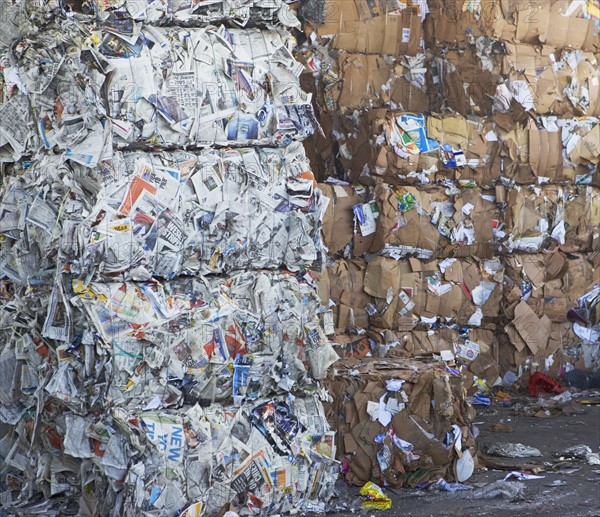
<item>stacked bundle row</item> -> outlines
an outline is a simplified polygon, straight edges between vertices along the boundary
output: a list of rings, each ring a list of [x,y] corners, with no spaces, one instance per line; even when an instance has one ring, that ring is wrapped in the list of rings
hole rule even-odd
[[[600,133],[598,118],[590,117],[562,119],[555,116],[539,117],[522,124],[503,114],[496,114],[484,117],[451,114],[426,116],[412,113],[379,109],[367,112],[358,118],[343,120],[338,141],[340,148],[340,162],[347,170],[351,181],[366,181],[364,177],[382,178],[385,182],[406,185],[423,185],[452,182],[461,187],[477,186],[491,188],[499,184],[509,188],[514,184],[525,185],[555,183],[559,184],[598,185],[598,141]]]
[[[502,381],[509,384],[529,368],[557,369],[567,363],[590,367],[597,358],[599,296],[600,206],[600,94],[597,56],[600,13],[595,2],[438,1],[374,2],[329,0],[322,10],[302,11],[308,40],[302,57],[313,72],[320,123],[330,138],[316,137],[304,144],[318,172],[322,190],[331,200],[321,229],[328,256],[318,282],[327,331],[350,370],[360,361],[371,361],[385,372],[387,360],[399,370],[409,357],[437,356],[447,363],[459,362],[466,388],[483,390]],[[417,471],[400,443],[389,444],[375,431],[366,431],[356,418],[365,398],[389,410],[397,396],[367,382],[365,392],[353,385],[338,386],[350,402],[335,407],[347,418],[335,424],[355,436],[338,447],[350,464],[348,480],[359,483],[370,470],[382,483],[411,485],[411,472]],[[407,430],[393,421],[384,427],[395,436]],[[440,432],[424,425],[442,446],[450,443]],[[438,456],[432,462],[445,473],[448,460]],[[434,408],[448,400],[433,389]],[[470,444],[464,439],[457,455],[463,459]],[[453,412],[456,423],[469,421],[462,412]],[[377,445],[364,438],[375,434]],[[420,415],[430,424],[435,418]]]
[[[283,266],[295,270],[316,260],[321,244],[319,231],[326,202],[316,186],[301,144],[293,144],[285,148],[242,148],[196,152],[177,151],[157,153],[117,152],[94,168],[64,162],[59,156],[45,156],[39,160],[5,166],[8,174],[0,223],[2,227],[3,273],[13,280],[25,282],[40,271],[56,265],[56,256],[45,253],[52,247],[65,253],[77,274],[103,279],[122,275],[133,280],[224,272],[251,268],[276,268]],[[53,190],[53,196],[39,195],[44,189]],[[30,238],[31,228],[39,229],[34,240]]]
[[[7,64],[3,71],[5,100],[0,111],[3,153],[8,161],[35,153],[39,148],[64,152],[64,157],[87,166],[95,166],[113,145],[121,147],[171,148],[185,146],[285,145],[309,136],[317,126],[308,95],[299,87],[299,76],[303,69],[291,53],[295,41],[288,32],[278,29],[228,29],[225,25],[201,28],[157,27],[128,21],[132,34],[124,33],[118,20],[109,18],[98,23],[98,31],[79,31],[77,23],[69,17],[61,26],[45,27],[42,46],[24,36],[20,43],[4,50],[2,60]],[[78,49],[71,54],[65,54],[65,48]]]
[[[291,55],[295,42],[287,28],[299,23],[285,2],[224,3],[138,2],[96,3],[11,7],[18,23],[2,25],[2,102],[0,109],[2,188],[0,195],[0,330],[3,345],[0,355],[0,480],[3,507],[13,513],[56,515],[214,515],[231,509],[239,514],[275,513],[326,508],[337,474],[334,434],[324,416],[322,381],[337,357],[319,319],[320,305],[315,282],[307,270],[322,254],[320,230],[327,200],[321,195],[300,141],[317,128],[308,94],[300,89],[299,76],[303,68]]]

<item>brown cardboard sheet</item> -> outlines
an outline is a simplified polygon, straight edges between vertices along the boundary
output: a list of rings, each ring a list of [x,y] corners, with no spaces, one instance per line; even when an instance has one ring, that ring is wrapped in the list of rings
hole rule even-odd
[[[335,36],[333,42],[334,48],[369,54],[415,55],[419,46],[422,30],[419,6],[408,6],[399,12],[386,9],[386,2],[374,0],[327,0],[325,11],[327,16],[324,24],[318,27],[318,33],[322,36]]]

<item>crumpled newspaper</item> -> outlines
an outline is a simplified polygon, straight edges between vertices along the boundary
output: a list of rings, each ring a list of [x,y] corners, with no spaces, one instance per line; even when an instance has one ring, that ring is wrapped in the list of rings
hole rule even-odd
[[[475,499],[492,499],[499,498],[513,501],[524,500],[525,484],[519,481],[507,481],[501,480],[489,483],[481,487],[476,489],[468,494],[469,497]]]
[[[53,287],[33,284],[2,295],[5,301],[0,314],[3,341],[7,344],[0,355],[1,389],[0,420],[16,430],[0,438],[12,482],[5,495],[7,507],[26,512],[30,492],[56,496],[65,504],[78,501],[82,507],[99,508],[102,514],[116,515],[116,509],[150,507],[150,515],[172,515],[199,499],[214,506],[212,513],[228,502],[247,505],[236,498],[243,492],[256,505],[276,509],[307,500],[322,500],[335,477],[333,441],[320,401],[312,395],[319,388],[316,382],[337,358],[320,326],[317,311],[320,303],[313,287],[291,273],[249,272],[227,277],[183,277],[171,282],[121,283],[84,283],[63,272]],[[26,457],[48,468],[48,476],[36,478]],[[43,511],[50,511],[57,502],[49,500]]]
[[[299,28],[300,24],[293,10],[287,5],[293,3],[297,0],[208,0],[171,0],[164,2],[158,2],[150,0],[118,0],[102,1],[94,0],[80,5],[65,2],[62,7],[65,13],[81,22],[88,22],[94,19],[107,19],[114,20],[121,32],[123,25],[129,25],[133,22],[141,22],[160,25],[172,24],[197,25],[228,20],[242,27],[249,23],[262,23],[279,22],[285,26]]]
[[[289,7],[298,0],[170,0],[157,2],[153,0],[92,0],[84,2],[65,1],[61,2],[33,2],[22,0],[2,0],[3,19],[0,23],[0,45],[7,45],[12,37],[23,33],[41,21],[54,18],[75,20],[79,24],[108,23],[113,32],[125,35],[131,35],[133,27],[140,23],[163,26],[175,25],[182,26],[204,26],[210,23],[225,22],[238,26],[278,23],[286,27],[300,28],[300,23],[293,8]]]
[[[289,273],[246,272],[223,279],[206,279],[182,278],[166,283],[92,283],[86,286],[74,279],[72,284],[73,294],[79,298],[75,303],[86,313],[91,324],[90,332],[98,336],[112,354],[112,384],[107,387],[109,398],[123,406],[139,407],[149,404],[167,407],[181,402],[194,403],[199,400],[213,402],[241,401],[260,397],[266,394],[312,387],[315,379],[321,379],[336,356],[319,325],[318,314],[319,301],[312,287]],[[70,347],[78,346],[76,335],[72,337],[64,329],[71,342]],[[53,395],[60,398],[61,385]]]
[[[498,456],[516,458],[537,457],[541,456],[541,452],[537,449],[533,447],[524,445],[520,443],[494,443],[489,446],[487,450],[487,454]]]
[[[234,408],[212,405],[204,408],[196,405],[181,413],[150,410],[127,413],[116,408],[85,418],[74,413],[64,415],[57,404],[47,404],[40,427],[44,447],[28,453],[27,445],[29,418],[18,429],[18,439],[1,443],[9,449],[5,465],[14,472],[28,468],[26,454],[46,470],[34,483],[45,499],[26,504],[22,498],[4,498],[3,505],[8,511],[28,514],[61,515],[76,513],[77,509],[89,515],[133,515],[143,513],[147,515],[176,516],[192,501],[198,501],[203,515],[215,514],[224,504],[241,514],[251,514],[257,510],[273,512],[290,511],[294,501],[305,503],[326,499],[327,492],[332,490],[337,465],[330,459],[335,452],[331,435],[323,411],[312,413],[321,406],[315,398],[295,399],[277,397]],[[9,481],[15,486],[22,481],[17,474]],[[314,433],[323,432],[320,439],[314,439]],[[81,497],[72,497],[81,491]]]

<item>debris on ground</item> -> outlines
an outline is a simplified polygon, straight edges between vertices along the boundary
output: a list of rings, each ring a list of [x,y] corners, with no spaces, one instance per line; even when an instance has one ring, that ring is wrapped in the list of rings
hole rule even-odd
[[[536,448],[524,445],[520,443],[496,443],[488,446],[487,453],[491,455],[512,458],[521,458],[538,457],[542,456],[541,452]]]
[[[517,481],[508,481],[503,480],[490,483],[482,487],[475,489],[470,495],[475,499],[489,499],[500,498],[512,501],[524,499],[524,491],[525,487],[524,483]]]
[[[360,490],[360,494],[364,497],[362,504],[363,508],[385,510],[391,508],[392,504],[391,499],[385,495],[382,489],[377,485],[371,482],[367,482]]]

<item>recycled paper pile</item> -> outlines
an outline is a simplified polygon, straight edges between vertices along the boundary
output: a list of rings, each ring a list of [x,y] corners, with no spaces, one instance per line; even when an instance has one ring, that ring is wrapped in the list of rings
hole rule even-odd
[[[334,439],[323,410],[321,380],[337,357],[321,327],[316,286],[307,269],[321,253],[320,223],[327,203],[317,188],[300,140],[316,129],[310,99],[298,86],[302,67],[291,54],[295,42],[284,25],[298,25],[288,5],[279,1],[227,3],[139,2],[2,4],[12,15],[2,17],[2,103],[0,110],[2,185],[0,204],[0,333],[3,341],[0,356],[0,506],[11,515],[213,515],[229,509],[241,514],[272,514],[296,509],[324,511],[337,475]]]
[[[327,136],[304,141],[324,194],[331,198],[323,224],[323,236],[328,255],[319,286],[327,332],[350,371],[351,381],[336,377],[333,381],[348,400],[339,404],[341,420],[333,413],[334,426],[353,435],[337,448],[349,465],[347,479],[358,484],[371,474],[383,481],[408,484],[405,451],[392,447],[402,460],[394,464],[381,438],[385,433],[405,439],[393,423],[383,424],[365,402],[385,413],[394,395],[370,375],[379,368],[402,369],[408,357],[427,357],[447,374],[460,370],[469,393],[484,392],[494,385],[526,382],[530,371],[541,370],[556,376],[574,367],[600,367],[600,172],[600,74],[597,61],[600,48],[600,7],[597,0],[582,1],[414,0],[405,2],[328,0],[322,4],[310,2],[300,9],[307,38],[301,57],[312,72],[318,118]],[[447,447],[451,442],[443,434],[469,420],[457,411],[442,430],[429,428],[436,415],[423,427]],[[351,366],[359,358],[370,363],[369,373]],[[462,433],[461,451],[468,447],[468,433]],[[411,402],[398,415],[411,415]]]
[[[326,385],[334,399],[327,413],[336,430],[336,449],[344,460],[342,472],[349,483],[359,485],[373,480],[381,486],[404,486],[413,488],[424,483],[440,479],[465,481],[472,475],[475,463],[475,437],[472,433],[475,412],[466,399],[466,392],[461,374],[457,371],[452,372],[442,367],[409,359],[398,360],[393,358],[345,359],[335,364]]]

